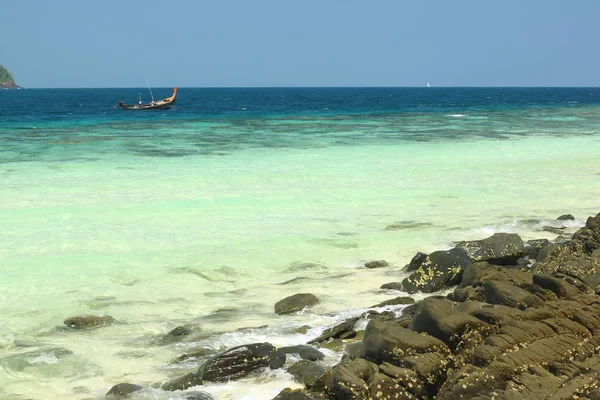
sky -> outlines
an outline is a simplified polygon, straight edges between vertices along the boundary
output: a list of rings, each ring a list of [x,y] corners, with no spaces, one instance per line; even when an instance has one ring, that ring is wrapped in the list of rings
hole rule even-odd
[[[12,72],[17,84],[27,88],[144,87],[146,76],[153,87],[180,87],[365,86],[424,86],[429,81],[433,87],[470,86],[600,86],[600,52],[597,44],[600,37],[600,1],[596,0],[379,0],[363,1],[305,0],[301,1],[269,0],[88,1],[84,0],[0,0],[0,63]]]

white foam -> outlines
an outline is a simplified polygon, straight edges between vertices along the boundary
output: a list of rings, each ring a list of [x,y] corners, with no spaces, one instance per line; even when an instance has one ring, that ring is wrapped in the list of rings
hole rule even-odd
[[[469,115],[463,114],[450,114],[446,116],[450,117],[457,118],[467,117]]]
[[[39,355],[36,357],[32,357],[27,360],[30,364],[57,364],[60,362],[55,354],[51,352],[52,353],[43,353]]]

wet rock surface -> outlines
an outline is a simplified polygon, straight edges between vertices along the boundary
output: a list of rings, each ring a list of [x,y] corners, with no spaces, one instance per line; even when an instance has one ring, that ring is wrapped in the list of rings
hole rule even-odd
[[[104,326],[111,325],[115,320],[113,317],[109,316],[83,315],[68,318],[64,320],[64,324],[68,327],[74,329],[85,329],[96,328]]]
[[[600,215],[588,218],[585,226],[563,243],[553,243],[544,239],[525,242],[515,234],[497,234],[479,241],[459,242],[454,249],[415,256],[412,274],[402,282],[402,289],[411,293],[432,293],[445,288],[447,295],[433,295],[403,308],[402,312],[367,310],[358,318],[350,318],[327,329],[311,342],[316,346],[346,352],[340,361],[330,368],[323,364],[324,353],[309,345],[290,346],[279,349],[268,343],[257,343],[235,347],[211,357],[194,372],[164,384],[164,390],[182,390],[209,382],[225,382],[238,379],[265,368],[275,369],[283,367],[287,354],[296,354],[303,360],[285,365],[287,370],[304,389],[285,389],[276,396],[276,400],[362,400],[407,399],[434,400],[600,399]],[[314,301],[309,293],[287,297],[282,309],[301,309]],[[375,306],[396,306],[414,302],[413,298],[397,297]]]
[[[388,267],[389,265],[389,263],[387,261],[383,260],[376,260],[374,261],[370,261],[366,263],[365,262],[365,267],[370,269]]]
[[[503,265],[507,265],[515,263],[524,253],[524,245],[519,235],[508,233],[497,233],[483,240],[458,242],[456,248],[464,250],[469,256],[473,262],[482,261],[486,261],[492,264]]]
[[[321,360],[326,356],[317,349],[311,346],[303,345],[298,345],[296,346],[279,347],[279,350],[287,354],[297,354],[304,360],[314,361]]]
[[[120,399],[128,397],[132,393],[136,392],[144,388],[141,386],[129,383],[119,383],[111,388],[106,394],[107,398],[111,399]]]
[[[418,292],[431,293],[443,289],[444,287],[456,285],[460,281],[460,277],[464,268],[472,262],[470,257],[464,250],[455,248],[447,251],[437,251],[428,255],[413,273],[402,281],[403,290],[410,294]]]
[[[565,245],[543,244],[540,258],[531,269],[497,265],[499,256],[502,263],[523,253],[523,246],[510,246],[509,256],[494,251],[495,260],[482,257],[482,247],[469,253],[472,261],[463,267],[456,280],[459,285],[447,296],[431,296],[416,304],[408,325],[403,326],[402,318],[374,319],[369,322],[362,343],[362,353],[352,358],[346,357],[331,370],[325,390],[328,399],[433,399],[444,400],[467,399],[489,400],[538,399],[600,399],[600,297],[597,293],[600,273],[595,252],[600,248],[600,215],[592,218]],[[435,280],[434,275],[420,275],[419,290],[429,289],[428,279]],[[511,244],[521,241],[511,237]],[[441,269],[442,276],[449,276]]]
[[[205,382],[223,382],[240,379],[261,368],[279,369],[284,365],[286,358],[285,353],[277,349],[272,345],[268,343],[254,343],[235,347],[216,355],[201,365],[197,372],[188,374],[184,376],[165,383],[162,388],[169,391],[178,390],[184,390],[190,387],[201,385]]]
[[[319,299],[312,294],[308,293],[300,293],[285,298],[277,302],[274,307],[275,314],[288,314],[299,311],[305,308],[305,307],[309,307],[318,303]]]

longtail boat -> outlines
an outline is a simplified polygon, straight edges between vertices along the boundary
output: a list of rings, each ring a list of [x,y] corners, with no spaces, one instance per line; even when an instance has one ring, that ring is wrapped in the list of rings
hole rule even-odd
[[[127,110],[161,110],[170,109],[174,105],[176,100],[176,96],[178,88],[174,86],[173,94],[169,97],[156,101],[154,99],[152,95],[152,101],[149,103],[142,103],[140,97],[138,104],[133,104],[129,105],[124,103],[123,101],[119,101],[118,104],[122,109]]]

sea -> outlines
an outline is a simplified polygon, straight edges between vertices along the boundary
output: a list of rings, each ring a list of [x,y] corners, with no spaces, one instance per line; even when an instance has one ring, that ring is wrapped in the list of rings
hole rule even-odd
[[[115,103],[150,99],[146,89],[33,89],[0,91],[0,400],[99,399],[116,383],[129,382],[145,387],[131,399],[183,399],[185,392],[162,392],[160,384],[197,369],[203,358],[174,363],[175,357],[200,349],[210,353],[249,343],[269,342],[278,347],[306,343],[327,328],[404,292],[379,289],[384,283],[401,281],[407,275],[401,270],[416,253],[450,249],[456,241],[482,239],[496,232],[516,232],[525,240],[543,238],[558,240],[584,225],[587,217],[600,212],[600,88],[181,88],[173,109],[158,111],[123,111]],[[259,371],[235,382],[208,384],[188,390],[209,392],[215,399],[272,399],[283,389],[301,387],[285,369]],[[320,303],[291,315],[275,315],[274,303],[295,293],[313,293]],[[71,316],[86,315],[113,316],[115,323],[95,329],[72,330],[62,322]],[[177,326],[188,326],[194,333],[180,341],[165,344],[163,336]],[[335,365],[343,355],[335,349],[323,349],[325,365]],[[367,269],[366,261],[387,260],[389,267]],[[152,90],[156,99],[170,96],[172,87]],[[402,305],[377,308],[400,313]],[[560,221],[556,218],[569,212],[575,220]],[[290,354],[286,367],[299,359]]]

